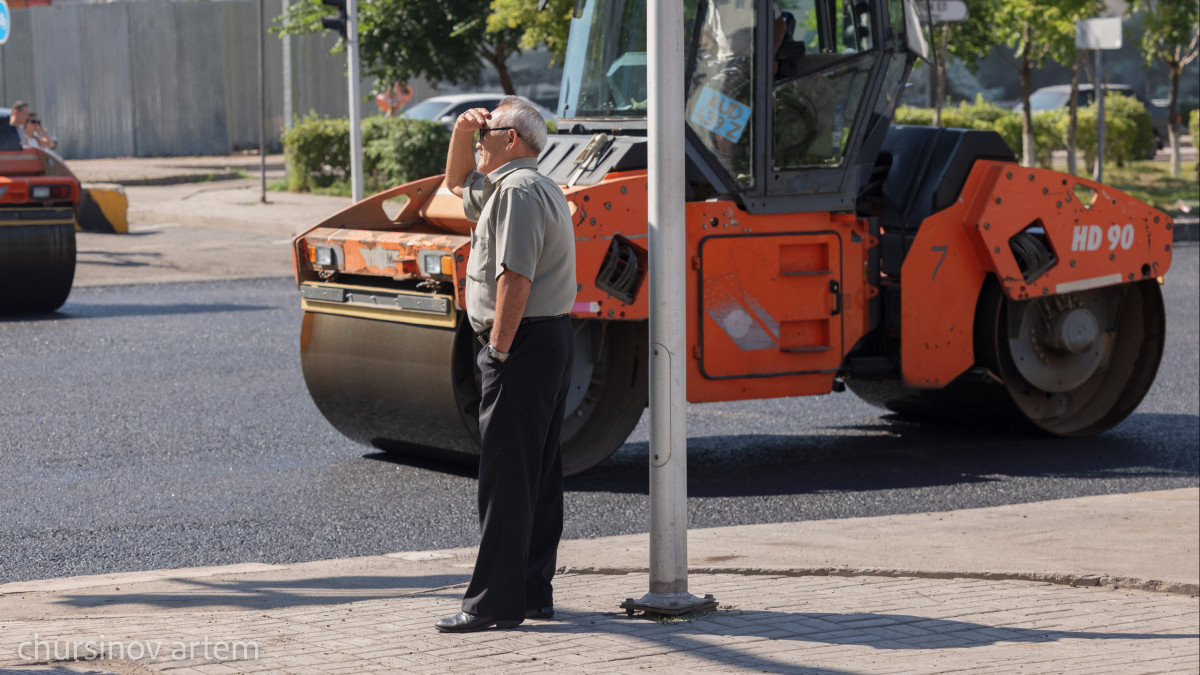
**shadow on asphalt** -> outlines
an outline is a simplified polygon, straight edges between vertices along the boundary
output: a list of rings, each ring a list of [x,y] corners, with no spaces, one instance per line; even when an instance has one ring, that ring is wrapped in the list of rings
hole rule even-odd
[[[184,592],[138,593],[122,592],[68,595],[57,603],[79,608],[131,605],[146,605],[164,608],[210,608],[276,609],[305,606],[337,605],[370,600],[393,598],[421,593],[423,597],[461,597],[461,590],[439,594],[438,589],[468,583],[471,577],[461,574],[410,576],[341,576],[283,581],[268,580],[209,581],[192,579],[176,581],[192,588]]]
[[[1076,478],[1108,478],[1129,475],[1134,468],[1140,476],[1196,476],[1200,462],[1200,416],[1184,414],[1134,414],[1118,429],[1094,438],[1067,439],[966,427],[916,423],[892,415],[878,425],[843,427],[847,434],[708,436],[688,439],[688,493],[690,497],[729,497],[891,489],[991,482],[1010,476],[1034,476]],[[590,492],[647,493],[649,478],[646,442],[625,444],[611,459],[590,471],[566,480],[567,491]]]
[[[881,424],[825,428],[845,434],[704,436],[688,438],[688,497],[731,497],[846,492],[997,482],[1013,476],[1105,479],[1131,475],[1195,477],[1200,470],[1200,416],[1184,414],[1134,414],[1115,430],[1094,438],[1070,439],[962,425],[919,423],[892,414],[881,419]],[[607,461],[585,473],[565,479],[565,491],[649,494],[648,443],[627,443]],[[363,458],[473,479],[478,475],[476,466],[375,451]]]

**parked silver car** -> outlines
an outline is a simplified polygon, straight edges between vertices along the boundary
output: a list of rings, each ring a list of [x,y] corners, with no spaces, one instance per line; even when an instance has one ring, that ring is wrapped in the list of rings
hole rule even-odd
[[[469,94],[455,94],[434,96],[423,100],[406,109],[400,116],[405,118],[439,122],[451,127],[459,115],[469,109],[481,107],[490,110],[494,109],[505,94],[501,93],[471,93]],[[555,119],[555,114],[548,109],[534,102],[530,101],[548,122]]]

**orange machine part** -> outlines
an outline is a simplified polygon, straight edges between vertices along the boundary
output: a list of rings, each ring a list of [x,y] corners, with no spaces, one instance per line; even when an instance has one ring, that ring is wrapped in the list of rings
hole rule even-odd
[[[644,171],[613,173],[597,185],[564,188],[575,232],[576,258],[578,286],[573,316],[610,319],[648,319],[647,287],[644,280],[632,303],[626,303],[595,287],[595,280],[615,237],[620,237],[635,247],[643,260],[647,249],[647,198],[646,175]],[[465,218],[461,199],[445,188],[439,188],[429,201],[420,208],[419,215],[424,221],[443,230],[468,234],[475,224]]]
[[[844,356],[867,331],[868,299],[879,290],[869,285],[866,250],[877,243],[869,237],[867,224],[852,214],[813,213],[753,216],[731,202],[700,202],[687,204],[688,309],[688,399],[695,402],[819,394],[829,392]],[[317,279],[311,252],[316,245],[339,246],[344,253],[337,272],[400,279],[415,276],[416,252],[433,248],[454,252],[456,263],[456,288],[460,303],[472,223],[465,218],[459,198],[439,187],[440,179],[429,179],[371,197],[372,207],[345,209],[296,239],[298,280]],[[634,249],[641,266],[648,252],[646,171],[614,173],[598,184],[565,188],[576,238],[577,294],[572,316],[610,320],[647,320],[649,281],[647,273],[628,304],[597,287],[595,281],[616,238]],[[410,194],[410,201],[399,217],[389,222],[377,204],[391,194]]]
[[[1167,215],[1122,192],[1093,181],[1048,170],[996,164],[985,169],[993,178],[990,194],[979,202],[964,224],[972,231],[1008,296],[1016,300],[1045,295],[1059,294],[1162,276],[1169,269],[1173,244],[1173,221]],[[1058,262],[1034,279],[1025,280],[1010,247],[1010,238],[1030,227],[1043,229]]]
[[[705,202],[687,204],[688,244],[688,401],[697,402],[822,394],[829,392],[844,357],[866,331],[869,297],[878,291],[868,284],[866,250],[875,244],[867,234],[867,224],[851,214],[810,213],[755,216],[742,211],[732,202]]]
[[[908,252],[901,269],[901,373],[904,384],[917,388],[940,388],[974,365],[974,320],[977,301],[985,276],[985,265],[978,257],[975,244],[962,225],[975,200],[988,193],[995,176],[978,161],[966,182],[959,198],[953,205],[927,218],[922,224]]]
[[[297,284],[317,279],[317,274],[309,264],[309,249],[306,243],[307,236],[319,229],[328,230],[340,229],[373,231],[384,230],[406,230],[421,222],[417,212],[442,182],[441,175],[415,181],[389,189],[366,198],[333,214],[297,236],[293,241],[293,259]],[[393,200],[404,200],[401,209],[394,218],[387,215],[384,205]]]
[[[956,203],[924,220],[902,267],[901,377],[906,385],[918,388],[944,387],[974,364],[974,318],[980,289],[987,273],[995,273],[1007,295],[1015,300],[1065,293],[1160,276],[1169,268],[1173,223],[1166,215],[1125,194],[1101,184],[1049,170],[1024,168],[1008,162],[980,161],[975,164]],[[1027,230],[1043,235],[1055,257],[1052,267],[1026,281],[1009,243],[1013,237]],[[1089,190],[1096,196],[1085,205],[1078,195]]]
[[[37,201],[30,196],[29,188],[42,185],[59,187],[68,186],[67,196],[55,196],[48,202],[78,204],[82,196],[81,186],[78,180],[62,161],[38,149],[25,149],[18,152],[8,152],[0,154],[0,204],[23,204]]]

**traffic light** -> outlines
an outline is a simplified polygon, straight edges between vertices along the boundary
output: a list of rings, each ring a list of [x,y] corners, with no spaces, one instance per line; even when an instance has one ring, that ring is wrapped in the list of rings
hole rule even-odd
[[[338,10],[338,16],[324,16],[321,20],[322,26],[326,29],[336,31],[343,39],[347,39],[347,33],[348,17],[346,7],[346,0],[321,0],[322,4],[334,7]]]

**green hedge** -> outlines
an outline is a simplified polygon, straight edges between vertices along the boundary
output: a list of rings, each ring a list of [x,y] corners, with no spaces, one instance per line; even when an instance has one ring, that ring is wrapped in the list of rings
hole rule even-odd
[[[1200,147],[1200,110],[1192,110],[1189,116],[1188,127],[1191,138],[1191,142],[1194,147]]]
[[[1150,115],[1142,103],[1132,96],[1110,92],[1105,97],[1106,114],[1105,155],[1106,161],[1114,162],[1118,166],[1124,166],[1126,162],[1153,157],[1155,146]],[[1093,104],[1079,110],[1077,126],[1077,148],[1084,156],[1086,165],[1093,165],[1097,150],[1097,106]],[[1066,138],[1066,121],[1065,114],[1061,126],[1062,138]]]
[[[443,173],[451,130],[439,123],[378,116],[364,119],[361,126],[362,134],[364,191],[373,193],[420,178]],[[312,191],[347,182],[350,174],[349,123],[347,119],[328,119],[310,113],[282,136],[288,174],[288,189],[292,191]]]
[[[1153,150],[1153,133],[1149,114],[1137,98],[1111,93],[1106,98],[1106,159],[1122,167],[1125,162],[1150,156]],[[977,98],[974,103],[962,103],[944,108],[942,114],[942,126],[955,128],[988,129],[998,132],[1018,157],[1022,147],[1022,113],[1000,108]],[[1049,168],[1053,151],[1066,148],[1068,112],[1064,109],[1036,112],[1033,116],[1035,152],[1035,164]],[[1087,163],[1094,162],[1096,151],[1096,130],[1097,106],[1093,104],[1078,110],[1077,149],[1084,154]],[[899,106],[894,118],[896,124],[932,125],[933,109]]]

